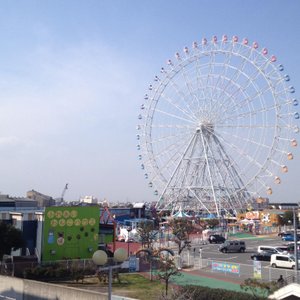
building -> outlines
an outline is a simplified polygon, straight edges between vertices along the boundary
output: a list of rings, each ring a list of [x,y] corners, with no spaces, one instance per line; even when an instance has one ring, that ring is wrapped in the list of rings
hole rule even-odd
[[[22,197],[11,197],[8,195],[4,194],[0,194],[0,211],[7,210],[18,210],[29,209],[33,209],[37,208],[37,202],[36,200]]]
[[[98,199],[96,197],[92,196],[86,196],[82,198],[80,198],[80,203],[92,204],[96,204],[98,203]]]
[[[33,190],[27,192],[27,198],[32,199],[36,201],[37,201],[37,205],[39,208],[53,206],[55,205],[55,199],[54,199],[50,196],[48,196]]]

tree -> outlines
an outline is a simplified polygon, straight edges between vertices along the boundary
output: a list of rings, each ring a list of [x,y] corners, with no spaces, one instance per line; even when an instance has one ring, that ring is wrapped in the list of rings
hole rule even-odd
[[[287,210],[289,211],[285,211],[281,218],[279,218],[280,220],[280,225],[293,225],[293,211],[291,210]],[[296,216],[296,223],[298,227],[298,219]]]
[[[164,281],[165,283],[165,294],[167,297],[168,293],[168,289],[170,278],[173,276],[181,276],[181,274],[177,268],[174,261],[173,257],[165,256],[161,255],[158,261],[158,267],[157,274],[159,279]]]
[[[174,237],[174,241],[178,246],[178,255],[180,255],[182,251],[186,248],[188,249],[192,246],[190,245],[191,241],[189,239],[189,235],[193,230],[193,226],[191,221],[187,219],[173,219],[170,223],[170,227],[172,228],[172,232]]]
[[[138,229],[137,228],[137,232],[140,238],[142,245],[143,249],[145,247],[149,249],[153,249],[153,243],[155,240],[158,232],[156,231],[154,231],[154,226],[153,222],[149,221],[144,221],[146,222],[141,222]]]
[[[11,225],[4,222],[0,222],[0,242],[1,240],[0,247],[0,259],[2,260],[4,254],[10,255],[11,253],[11,249],[16,250],[23,247],[25,244],[25,242],[22,235],[22,231],[18,229]]]
[[[207,225],[211,228],[217,227],[216,226],[220,223],[218,219],[207,219]]]

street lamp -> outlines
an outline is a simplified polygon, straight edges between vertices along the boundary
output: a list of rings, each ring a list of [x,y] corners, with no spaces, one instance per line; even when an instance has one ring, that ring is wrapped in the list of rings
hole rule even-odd
[[[127,241],[128,245],[128,252],[127,250],[128,254],[128,258],[130,254],[129,249],[130,251],[129,246],[130,241],[129,238],[129,234],[132,230],[133,229],[129,226],[128,228],[127,226],[128,237]]]
[[[199,249],[199,253],[200,265],[199,263],[201,269],[202,267],[202,247],[200,247]]]
[[[293,217],[294,235],[294,247],[295,265],[295,271],[296,283],[298,283],[298,270],[299,266],[298,261],[298,252],[297,235],[297,222],[296,217],[297,219],[295,208],[293,208]]]
[[[111,300],[112,288],[112,270],[118,268],[119,268],[120,264],[121,263],[125,261],[127,257],[125,249],[119,248],[114,253],[113,259],[108,261],[108,257],[106,252],[102,250],[99,250],[95,251],[92,257],[93,262],[98,266],[100,266],[102,270],[107,270],[109,271],[108,284],[108,300]],[[102,267],[106,265],[108,266],[104,267]]]

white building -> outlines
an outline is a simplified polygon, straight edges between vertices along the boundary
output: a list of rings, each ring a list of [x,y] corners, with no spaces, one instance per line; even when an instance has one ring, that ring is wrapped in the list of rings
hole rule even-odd
[[[98,199],[96,197],[92,196],[86,196],[82,198],[80,198],[80,203],[96,204],[98,203]]]

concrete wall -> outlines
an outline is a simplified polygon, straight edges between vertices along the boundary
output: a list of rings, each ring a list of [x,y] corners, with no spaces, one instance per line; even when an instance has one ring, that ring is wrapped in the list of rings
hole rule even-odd
[[[2,295],[8,297],[18,300],[82,300],[82,299],[89,300],[107,300],[107,294],[99,293],[92,291],[68,287],[61,285],[50,284],[31,280],[21,279],[13,277],[1,276],[0,274],[0,299]],[[130,298],[123,297],[117,296],[112,296],[112,299],[118,299],[129,300]]]

